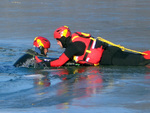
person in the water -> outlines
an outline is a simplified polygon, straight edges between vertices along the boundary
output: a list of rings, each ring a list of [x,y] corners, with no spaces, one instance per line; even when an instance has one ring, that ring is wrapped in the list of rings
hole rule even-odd
[[[39,59],[38,56],[41,55],[45,56],[46,57],[48,52],[48,48],[50,48],[50,41],[44,37],[40,36],[39,36],[35,38],[33,44],[35,48],[35,53],[36,51],[37,55],[35,55],[35,58],[37,62],[38,63],[43,61]]]
[[[40,36],[39,36],[35,38],[33,43],[34,49],[35,50],[29,49],[25,52],[27,53],[25,54],[17,60],[14,64],[15,67],[19,67],[21,66],[25,67],[27,66],[28,68],[28,65],[32,64],[32,61],[34,66],[34,62],[35,60],[37,64],[38,63],[44,61],[38,58],[41,57],[45,57],[47,56],[48,48],[50,48],[50,41],[44,37]]]
[[[49,62],[41,61],[51,67],[58,67],[63,65],[68,61],[73,59],[76,63],[82,64],[93,65],[110,65],[135,66],[139,66],[146,65],[150,63],[150,51],[146,51],[147,54],[145,55],[134,53],[122,51],[120,48],[108,45],[108,44],[97,39],[95,39],[89,34],[80,32],[76,32],[72,34],[71,33],[70,29],[66,26],[61,26],[54,31],[54,37],[57,41],[57,43],[60,47],[65,48],[66,48],[63,54],[57,59],[52,61],[47,61]]]
[[[44,37],[40,36],[39,36],[35,38],[33,44],[35,48],[35,50],[38,54],[42,54],[42,55],[46,56],[48,51],[48,48],[50,48],[50,41]]]

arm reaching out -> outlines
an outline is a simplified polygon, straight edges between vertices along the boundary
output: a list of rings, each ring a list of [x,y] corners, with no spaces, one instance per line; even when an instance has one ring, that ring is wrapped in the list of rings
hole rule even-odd
[[[70,59],[63,53],[58,59],[50,62],[50,66],[53,67],[58,67],[63,65]]]

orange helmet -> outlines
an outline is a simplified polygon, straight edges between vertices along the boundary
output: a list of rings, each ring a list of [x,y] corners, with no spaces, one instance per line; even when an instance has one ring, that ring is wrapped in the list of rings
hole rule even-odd
[[[38,48],[41,47],[46,48],[50,48],[50,44],[49,40],[41,36],[39,36],[35,38],[33,44],[34,46]]]
[[[71,35],[71,32],[69,28],[67,27],[69,26],[62,26],[58,28],[54,31],[54,37],[55,39],[59,39],[64,36],[65,37],[67,38],[68,37]]]

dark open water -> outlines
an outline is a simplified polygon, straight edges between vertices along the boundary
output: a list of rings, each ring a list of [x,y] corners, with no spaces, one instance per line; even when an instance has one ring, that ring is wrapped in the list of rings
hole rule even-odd
[[[68,25],[72,31],[72,32],[79,31],[91,33],[95,37],[100,36],[117,44],[120,44],[128,48],[143,51],[150,49],[150,5],[150,0],[73,0],[3,0],[0,4],[0,80],[0,113],[57,113],[117,113],[150,113],[150,68],[146,67],[118,67],[114,66],[88,67],[64,67],[49,69],[16,68],[11,65],[22,55],[24,54],[27,49],[32,48],[32,42],[35,37],[40,35],[48,38],[51,42],[51,50],[48,55],[52,57],[58,57],[63,51],[56,43],[56,42],[53,38],[53,31],[58,27],[64,25]]]

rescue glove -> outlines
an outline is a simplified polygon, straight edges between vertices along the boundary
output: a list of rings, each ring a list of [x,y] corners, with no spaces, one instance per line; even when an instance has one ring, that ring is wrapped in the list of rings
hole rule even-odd
[[[35,56],[36,63],[40,63],[44,61],[37,56]]]
[[[50,63],[51,59],[41,57],[35,56],[36,63],[39,63],[50,67]]]

